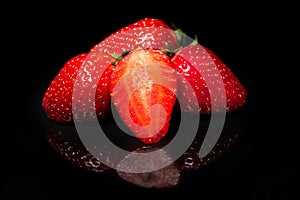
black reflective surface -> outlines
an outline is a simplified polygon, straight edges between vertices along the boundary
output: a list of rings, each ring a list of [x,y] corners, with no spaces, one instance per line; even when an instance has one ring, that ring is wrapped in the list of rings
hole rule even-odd
[[[109,170],[116,171],[120,177],[136,185],[147,188],[151,187],[158,188],[168,188],[180,185],[186,171],[192,171],[199,170],[210,165],[224,155],[231,151],[232,146],[242,137],[244,124],[247,119],[246,117],[247,109],[243,109],[242,111],[227,115],[221,136],[212,151],[204,158],[200,158],[199,151],[207,131],[210,120],[209,115],[205,116],[200,120],[199,129],[196,137],[190,146],[180,158],[173,160],[172,152],[162,149],[157,159],[147,156],[140,160],[139,157],[130,156],[134,152],[149,152],[163,147],[171,141],[175,135],[180,121],[180,111],[174,110],[170,128],[167,136],[159,142],[155,144],[147,145],[134,138],[128,136],[119,129],[113,118],[100,123],[103,130],[116,145],[120,144],[124,148],[128,151],[128,154],[119,159],[118,163],[113,163],[114,169],[101,162],[90,153],[81,141],[76,128],[74,124],[70,124],[66,125],[47,120],[47,129],[45,135],[47,141],[53,148],[56,152],[75,166],[89,171],[101,173]],[[171,165],[150,173],[140,173],[140,174],[125,172],[121,170],[124,167],[131,172],[134,165],[136,169],[143,168],[147,168],[147,163],[151,163],[157,166],[161,163],[171,161]],[[113,162],[115,155],[108,154],[104,159],[108,162]],[[194,115],[187,113],[184,115],[190,115],[190,120]],[[189,134],[188,128],[185,134]],[[142,184],[139,178],[143,179]],[[99,155],[102,156],[102,151]],[[152,175],[155,177],[151,179]]]
[[[160,195],[175,197],[179,194],[193,199],[299,199],[299,167],[296,163],[298,156],[297,138],[298,130],[293,127],[297,118],[291,117],[289,113],[295,111],[297,104],[292,101],[286,104],[286,97],[281,94],[292,94],[278,89],[281,84],[275,77],[283,76],[281,72],[274,70],[273,55],[266,58],[269,47],[268,34],[254,24],[263,24],[261,20],[247,20],[248,12],[235,10],[231,10],[239,19],[227,16],[227,11],[219,12],[221,17],[214,19],[207,16],[203,22],[203,15],[196,14],[176,15],[133,15],[126,17],[122,15],[116,16],[96,15],[92,17],[84,17],[73,13],[67,16],[63,9],[56,12],[35,11],[36,16],[30,17],[26,15],[20,20],[27,28],[17,28],[18,37],[13,40],[18,43],[16,52],[19,57],[18,70],[14,78],[19,80],[14,98],[18,103],[14,104],[10,122],[13,131],[3,131],[1,164],[4,168],[1,177],[0,199],[54,199],[61,198],[70,199],[105,198],[104,195],[141,198],[144,196],[156,198]],[[74,127],[57,125],[48,120],[41,106],[41,99],[48,85],[61,67],[69,58],[76,54],[88,51],[90,47],[121,27],[147,16],[160,18],[169,23],[173,22],[191,36],[197,33],[200,43],[212,49],[234,72],[248,90],[249,96],[246,109],[241,113],[228,116],[230,123],[226,124],[224,136],[229,145],[221,156],[217,153],[202,161],[195,156],[199,143],[194,144],[171,168],[152,175],[133,176],[122,174],[103,166],[91,157],[82,147],[74,135]],[[171,179],[163,179],[164,174],[172,174]],[[151,189],[144,186],[148,179],[149,186],[157,186]]]

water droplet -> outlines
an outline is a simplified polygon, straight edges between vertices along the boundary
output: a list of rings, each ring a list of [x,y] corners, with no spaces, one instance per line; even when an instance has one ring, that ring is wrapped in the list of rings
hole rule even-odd
[[[193,167],[194,163],[194,161],[192,157],[187,157],[184,162],[185,167],[189,168]]]

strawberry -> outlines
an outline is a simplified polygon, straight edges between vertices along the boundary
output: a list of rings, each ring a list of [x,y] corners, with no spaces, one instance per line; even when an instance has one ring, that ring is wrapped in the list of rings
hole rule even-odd
[[[207,114],[212,112],[212,105],[214,105],[214,111],[230,111],[238,109],[245,103],[247,95],[247,91],[231,70],[227,67],[217,55],[210,50],[198,44],[195,44],[184,47],[177,52],[172,59],[172,63],[179,75],[178,79],[179,83],[179,91],[180,89],[179,97],[182,101],[181,106],[180,104],[181,109],[185,111],[198,112]],[[220,85],[216,84],[219,80],[223,80],[224,87],[226,95],[226,99],[220,90]],[[215,87],[208,89],[205,77],[209,79],[210,83],[215,84]],[[217,98],[211,101],[211,94],[215,95]],[[187,82],[192,86],[187,88]],[[193,91],[191,91],[191,87],[192,87]]]
[[[122,120],[135,135],[144,143],[154,143],[159,141],[167,134],[173,107],[175,103],[177,86],[176,73],[172,66],[170,58],[165,54],[158,50],[150,50],[138,49],[128,53],[117,63],[111,76],[111,83],[110,88],[113,103]]]
[[[88,119],[92,116],[89,109],[88,111],[84,106],[84,101],[92,100],[95,104],[96,113],[99,118],[104,118],[108,112],[110,100],[109,91],[109,79],[112,68],[112,64],[113,58],[107,55],[96,53],[82,53],[71,58],[63,67],[52,81],[43,96],[42,105],[48,116],[51,119],[58,122],[67,123],[73,121],[74,117],[72,113],[73,88],[75,84],[79,84],[77,79],[87,81],[92,85],[97,85],[96,94],[95,96],[89,96],[90,94],[86,91],[79,91],[82,96],[82,99],[74,99],[75,105],[73,106],[79,106],[76,110],[76,118],[78,121]],[[98,77],[98,73],[100,70],[104,70],[102,77]],[[96,83],[99,79],[99,83]]]
[[[138,21],[122,28],[107,37],[102,41],[93,47],[90,51],[98,51],[102,53],[117,54],[122,54],[123,52],[133,50],[139,47],[146,49],[158,49],[177,48],[178,44],[174,31],[166,24],[162,20],[150,18],[145,18]]]

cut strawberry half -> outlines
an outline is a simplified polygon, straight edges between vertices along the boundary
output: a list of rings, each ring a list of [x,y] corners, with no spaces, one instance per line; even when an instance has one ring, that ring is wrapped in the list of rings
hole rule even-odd
[[[137,49],[124,56],[116,65],[111,77],[111,85],[110,85],[112,100],[118,113],[123,121],[136,136],[142,141],[146,143],[154,143],[159,141],[165,136],[168,131],[169,123],[176,98],[177,83],[175,70],[172,68],[170,58],[165,54],[160,51],[154,50],[149,50]]]

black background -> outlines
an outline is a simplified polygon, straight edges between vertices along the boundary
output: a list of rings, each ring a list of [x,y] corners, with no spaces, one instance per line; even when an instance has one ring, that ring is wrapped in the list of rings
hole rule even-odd
[[[12,96],[13,107],[9,107],[7,114],[13,131],[4,132],[3,149],[2,166],[4,166],[0,199],[43,199],[91,197],[102,198],[107,194],[111,197],[121,195],[141,198],[145,196],[156,198],[162,195],[172,197],[183,193],[183,198],[216,199],[297,199],[299,186],[298,166],[294,163],[298,158],[296,145],[298,130],[294,128],[297,117],[292,117],[290,113],[297,114],[297,99],[293,97],[296,91],[287,79],[291,81],[295,65],[293,56],[287,45],[294,44],[289,34],[279,34],[279,30],[285,33],[290,31],[287,24],[290,19],[283,19],[281,12],[283,8],[274,8],[252,5],[232,7],[215,4],[209,5],[172,5],[172,7],[160,7],[153,4],[153,10],[145,11],[146,4],[139,4],[136,9],[128,9],[117,3],[113,6],[89,5],[82,2],[76,6],[48,5],[38,5],[34,10],[29,4],[24,9],[14,9],[16,16],[8,25],[9,35],[6,39],[9,43],[8,56],[12,56],[8,65],[14,75],[10,78],[18,80],[16,85],[9,87],[7,94]],[[77,168],[63,159],[49,146],[44,137],[46,116],[41,107],[41,99],[47,87],[64,63],[74,55],[88,51],[92,46],[120,28],[146,17],[160,18],[168,24],[174,23],[191,37],[198,35],[199,43],[214,51],[232,70],[249,91],[248,106],[248,115],[241,141],[235,146],[229,154],[208,168],[188,174],[179,186],[171,189],[161,190],[139,188],[122,181],[112,173],[96,174]]]

